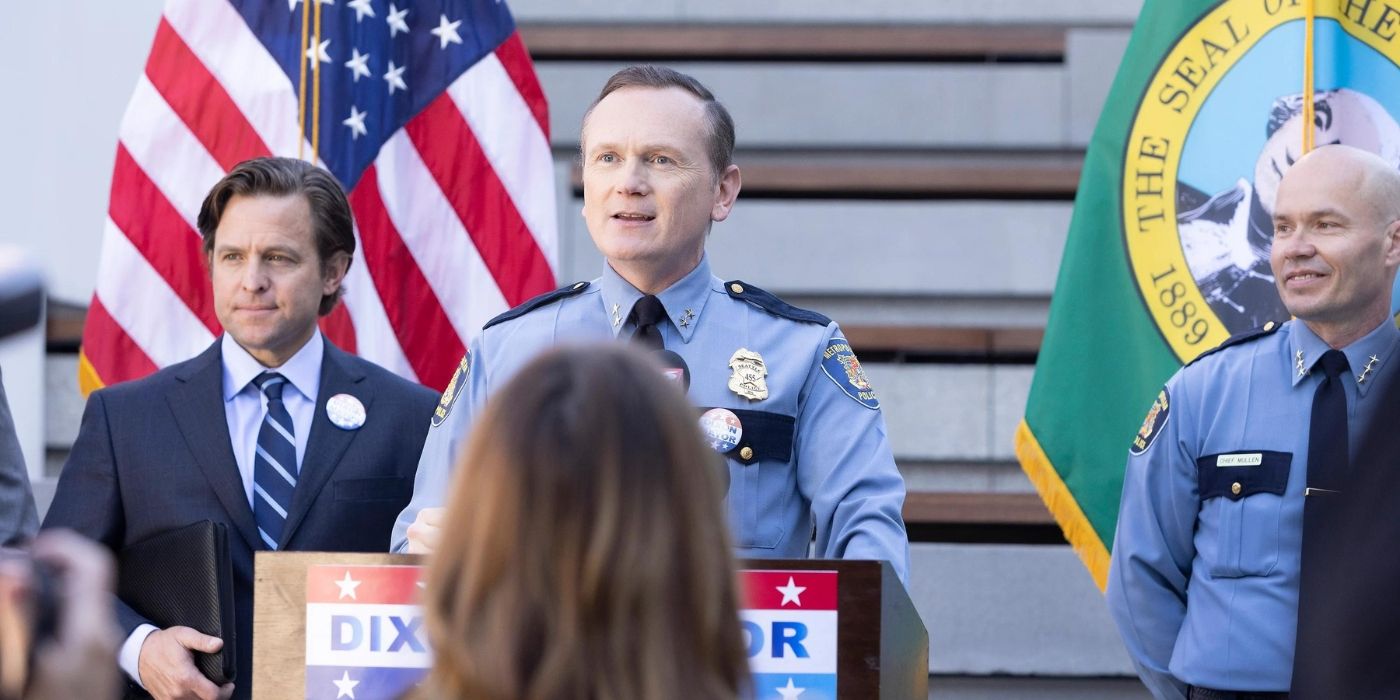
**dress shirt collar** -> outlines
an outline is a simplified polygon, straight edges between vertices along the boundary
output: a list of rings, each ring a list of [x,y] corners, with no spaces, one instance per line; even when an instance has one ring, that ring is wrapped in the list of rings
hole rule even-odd
[[[1366,335],[1341,349],[1347,358],[1353,380],[1358,390],[1358,396],[1365,396],[1370,386],[1374,385],[1380,373],[1390,359],[1400,334],[1394,319],[1387,316],[1382,323]],[[1322,354],[1332,348],[1303,323],[1295,318],[1290,336],[1290,348],[1293,358],[1292,381],[1295,386],[1313,371]]]
[[[657,295],[683,342],[689,343],[709,297],[712,279],[706,253],[695,268],[681,279]],[[610,323],[613,336],[617,337],[626,324],[633,305],[643,294],[623,278],[605,262],[601,281],[601,298]]]
[[[318,328],[311,338],[283,365],[273,370],[283,375],[294,389],[310,401],[315,401],[319,391],[320,374],[324,350],[324,341]],[[269,369],[255,359],[226,332],[221,339],[221,347],[223,371],[223,397],[226,402],[231,400],[245,389],[254,378]]]

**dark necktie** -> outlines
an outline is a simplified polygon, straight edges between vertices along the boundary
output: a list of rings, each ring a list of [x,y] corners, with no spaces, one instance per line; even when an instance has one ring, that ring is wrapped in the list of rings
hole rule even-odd
[[[661,329],[658,324],[666,318],[664,306],[655,295],[646,295],[637,300],[628,319],[635,324],[635,329],[632,339],[646,347],[655,350],[664,349]]]
[[[1307,469],[1307,485],[1309,489],[1322,489],[1326,491],[1339,491],[1339,482],[1346,474],[1349,463],[1347,408],[1344,383],[1350,377],[1348,361],[1342,351],[1333,349],[1324,353],[1317,364],[1325,374],[1314,395],[1310,424]],[[1306,542],[1307,524],[1305,519],[1304,531]]]
[[[1312,676],[1318,671],[1309,667],[1308,656],[1323,646],[1333,643],[1329,638],[1335,630],[1325,610],[1330,603],[1324,598],[1335,593],[1337,586],[1327,578],[1335,571],[1334,560],[1340,543],[1336,532],[1339,518],[1338,503],[1349,468],[1348,420],[1344,383],[1351,378],[1346,357],[1341,351],[1333,349],[1324,353],[1317,365],[1325,374],[1315,392],[1310,423],[1307,463],[1307,488],[1305,492],[1298,616],[1293,684],[1303,697],[1316,682]]]
[[[257,436],[255,449],[253,510],[260,537],[270,550],[277,550],[296,484],[298,471],[293,423],[282,399],[287,380],[277,372],[265,372],[252,380],[267,397],[267,411]]]

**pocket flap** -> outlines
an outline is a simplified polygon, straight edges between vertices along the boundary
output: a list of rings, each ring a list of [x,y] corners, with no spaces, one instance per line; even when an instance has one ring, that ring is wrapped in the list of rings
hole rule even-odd
[[[1198,486],[1201,500],[1222,496],[1235,501],[1261,492],[1283,496],[1287,486],[1293,453],[1262,450],[1238,450],[1230,452],[1203,456],[1197,459],[1198,475]]]
[[[778,462],[791,462],[795,429],[795,418],[789,415],[762,411],[724,407],[734,413],[739,420],[742,432],[740,442],[727,452],[725,456],[747,464],[762,460]],[[751,457],[747,461],[740,457],[745,447],[751,448]],[[710,409],[703,407],[698,410],[702,413]]]

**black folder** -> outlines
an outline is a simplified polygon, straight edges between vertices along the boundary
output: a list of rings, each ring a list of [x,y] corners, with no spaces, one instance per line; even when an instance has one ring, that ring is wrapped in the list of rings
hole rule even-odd
[[[227,527],[222,523],[206,520],[155,535],[125,548],[119,558],[118,596],[127,605],[158,627],[185,626],[225,640],[221,650],[213,654],[194,652],[194,664],[211,682],[220,685],[234,680],[236,648],[232,562],[229,551]]]

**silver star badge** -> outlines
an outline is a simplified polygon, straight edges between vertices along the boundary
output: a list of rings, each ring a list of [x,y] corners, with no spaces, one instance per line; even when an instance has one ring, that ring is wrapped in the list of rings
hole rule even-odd
[[[1296,362],[1296,367],[1299,377],[1305,376],[1309,374],[1304,361],[1304,352],[1300,350],[1297,351],[1295,356]]]
[[[679,326],[684,328],[689,326],[695,317],[695,315],[691,309],[686,308],[678,322]]]
[[[622,320],[620,316],[620,304],[613,304],[611,311],[611,317],[613,326],[616,327],[620,326]]]
[[[1363,384],[1365,381],[1368,375],[1373,369],[1375,364],[1379,362],[1379,358],[1375,355],[1371,355],[1363,369],[1362,373],[1356,377],[1358,384]]]

